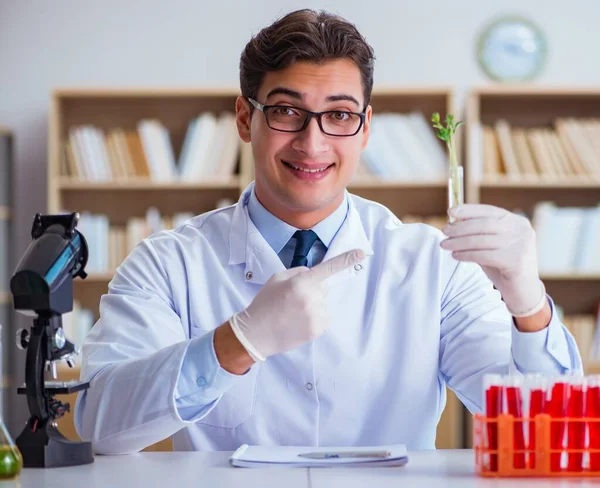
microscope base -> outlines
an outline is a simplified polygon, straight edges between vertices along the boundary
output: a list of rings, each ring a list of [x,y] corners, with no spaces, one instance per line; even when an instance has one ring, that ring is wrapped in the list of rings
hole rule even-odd
[[[34,432],[32,428],[33,423],[30,418],[25,428],[16,440],[16,444],[23,455],[23,467],[38,467],[43,468],[82,465],[94,462],[91,442],[73,441],[67,439],[54,427],[49,422],[44,426],[38,424]]]

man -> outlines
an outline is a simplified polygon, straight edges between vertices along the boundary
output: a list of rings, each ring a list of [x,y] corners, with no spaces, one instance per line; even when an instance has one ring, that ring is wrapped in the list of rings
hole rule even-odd
[[[142,242],[121,265],[100,303],[101,318],[87,338],[83,350],[82,378],[91,380],[91,388],[79,396],[76,408],[76,429],[100,453],[132,453],[172,435],[175,450],[233,450],[241,444],[348,446],[406,443],[409,449],[434,448],[437,422],[445,403],[445,384],[449,385],[471,411],[482,411],[484,373],[535,372],[557,374],[582,368],[575,342],[560,321],[538,275],[534,232],[526,219],[499,208],[485,205],[465,205],[455,210],[456,221],[441,232],[423,224],[404,225],[384,206],[350,195],[346,189],[368,140],[372,113],[369,103],[373,81],[373,52],[353,25],[333,15],[304,10],[289,14],[257,34],[247,45],[240,60],[241,97],[235,102],[239,137],[252,144],[256,180],[247,188],[236,205],[197,216],[176,230],[161,232]]]

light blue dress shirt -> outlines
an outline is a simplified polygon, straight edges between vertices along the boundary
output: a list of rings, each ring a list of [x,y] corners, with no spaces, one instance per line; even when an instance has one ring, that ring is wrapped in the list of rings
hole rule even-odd
[[[347,193],[338,210],[314,228],[322,241],[309,254],[310,266],[359,247],[367,257],[326,281],[329,318],[326,331],[317,339],[288,352],[271,356],[239,376],[226,372],[218,362],[213,345],[214,329],[247,307],[270,277],[288,267],[295,243],[289,239],[295,230],[268,213],[255,199],[251,183],[236,205],[197,216],[175,230],[160,232],[141,242],[119,267],[100,303],[100,318],[86,338],[82,350],[81,378],[90,381],[90,388],[80,393],[75,406],[75,426],[81,438],[92,442],[95,453],[133,453],[172,435],[174,450],[233,450],[243,443],[267,445],[357,446],[405,443],[409,449],[434,449],[437,424],[445,405],[446,386],[450,387],[471,412],[483,411],[482,375],[535,372],[550,375],[582,370],[582,362],[573,337],[554,312],[548,327],[536,333],[519,333],[499,294],[477,264],[457,261],[439,246],[445,235],[425,224],[403,224],[384,206]]]

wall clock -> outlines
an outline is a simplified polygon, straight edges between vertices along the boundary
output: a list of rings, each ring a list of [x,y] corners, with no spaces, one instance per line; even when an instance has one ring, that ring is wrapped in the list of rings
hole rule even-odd
[[[522,17],[503,17],[496,20],[486,27],[480,35],[478,41],[478,58],[480,66],[489,77],[497,81],[528,81],[534,79],[540,72],[545,65],[547,47],[545,37],[541,30],[532,22]]]

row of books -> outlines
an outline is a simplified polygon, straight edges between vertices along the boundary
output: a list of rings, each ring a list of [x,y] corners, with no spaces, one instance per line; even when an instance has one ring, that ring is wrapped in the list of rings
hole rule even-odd
[[[512,178],[529,177],[529,176],[555,179],[565,176],[587,176],[600,179],[600,120],[592,118],[576,119],[557,117],[551,127],[518,127],[501,118],[492,125],[483,126],[483,173],[487,178],[502,175]]]
[[[559,207],[555,203],[544,201],[535,205],[531,222],[536,232],[538,263],[540,274],[600,274],[600,205],[593,207]],[[90,255],[86,270],[91,273],[104,273],[113,271],[141,240],[159,230],[175,228],[195,215],[190,212],[179,213],[172,216],[164,216],[154,207],[149,207],[144,217],[131,217],[124,226],[111,225],[106,215],[80,212],[81,219],[78,227],[88,241]],[[408,214],[400,218],[404,223],[423,222],[441,230],[448,221],[447,215],[426,216]],[[216,208],[232,205],[233,201],[229,199],[221,199],[216,204]]]
[[[236,171],[243,144],[238,135],[234,115],[226,111],[218,115],[205,111],[191,121],[187,128],[180,154],[176,157],[168,129],[157,119],[146,119],[139,121],[135,130],[118,127],[107,130],[89,124],[71,127],[64,145],[61,175],[85,181],[103,182],[136,178],[145,178],[155,182],[175,182],[227,181]],[[447,175],[447,160],[444,148],[422,112],[376,114],[372,118],[370,139],[361,156],[356,178],[367,177],[385,180],[439,180]]]
[[[383,180],[399,180],[406,181],[439,180],[447,177],[447,156],[443,145],[435,134],[435,130],[420,111],[407,113],[388,113],[376,114],[372,116],[371,131],[368,143],[361,155],[355,178],[373,177]]]
[[[69,129],[68,137],[64,144],[64,156],[62,160],[61,175],[84,181],[101,182],[139,178],[161,183],[180,181],[190,182],[217,181],[228,181],[235,172],[242,144],[238,136],[234,115],[228,111],[216,115],[208,112],[201,114],[189,123],[179,158],[176,158],[171,136],[168,130],[158,119],[141,119],[134,130],[117,127],[106,131],[93,125],[74,126]]]
[[[170,216],[161,214],[157,208],[149,206],[144,217],[132,217],[128,219],[125,225],[119,226],[111,224],[107,215],[88,212],[80,212],[80,220],[77,228],[85,236],[89,250],[89,258],[86,267],[86,273],[112,273],[135,247],[144,239],[156,232],[167,229],[174,229],[195,216],[193,212],[182,212]],[[232,205],[233,201],[229,199],[219,199],[216,204],[216,208]]]

